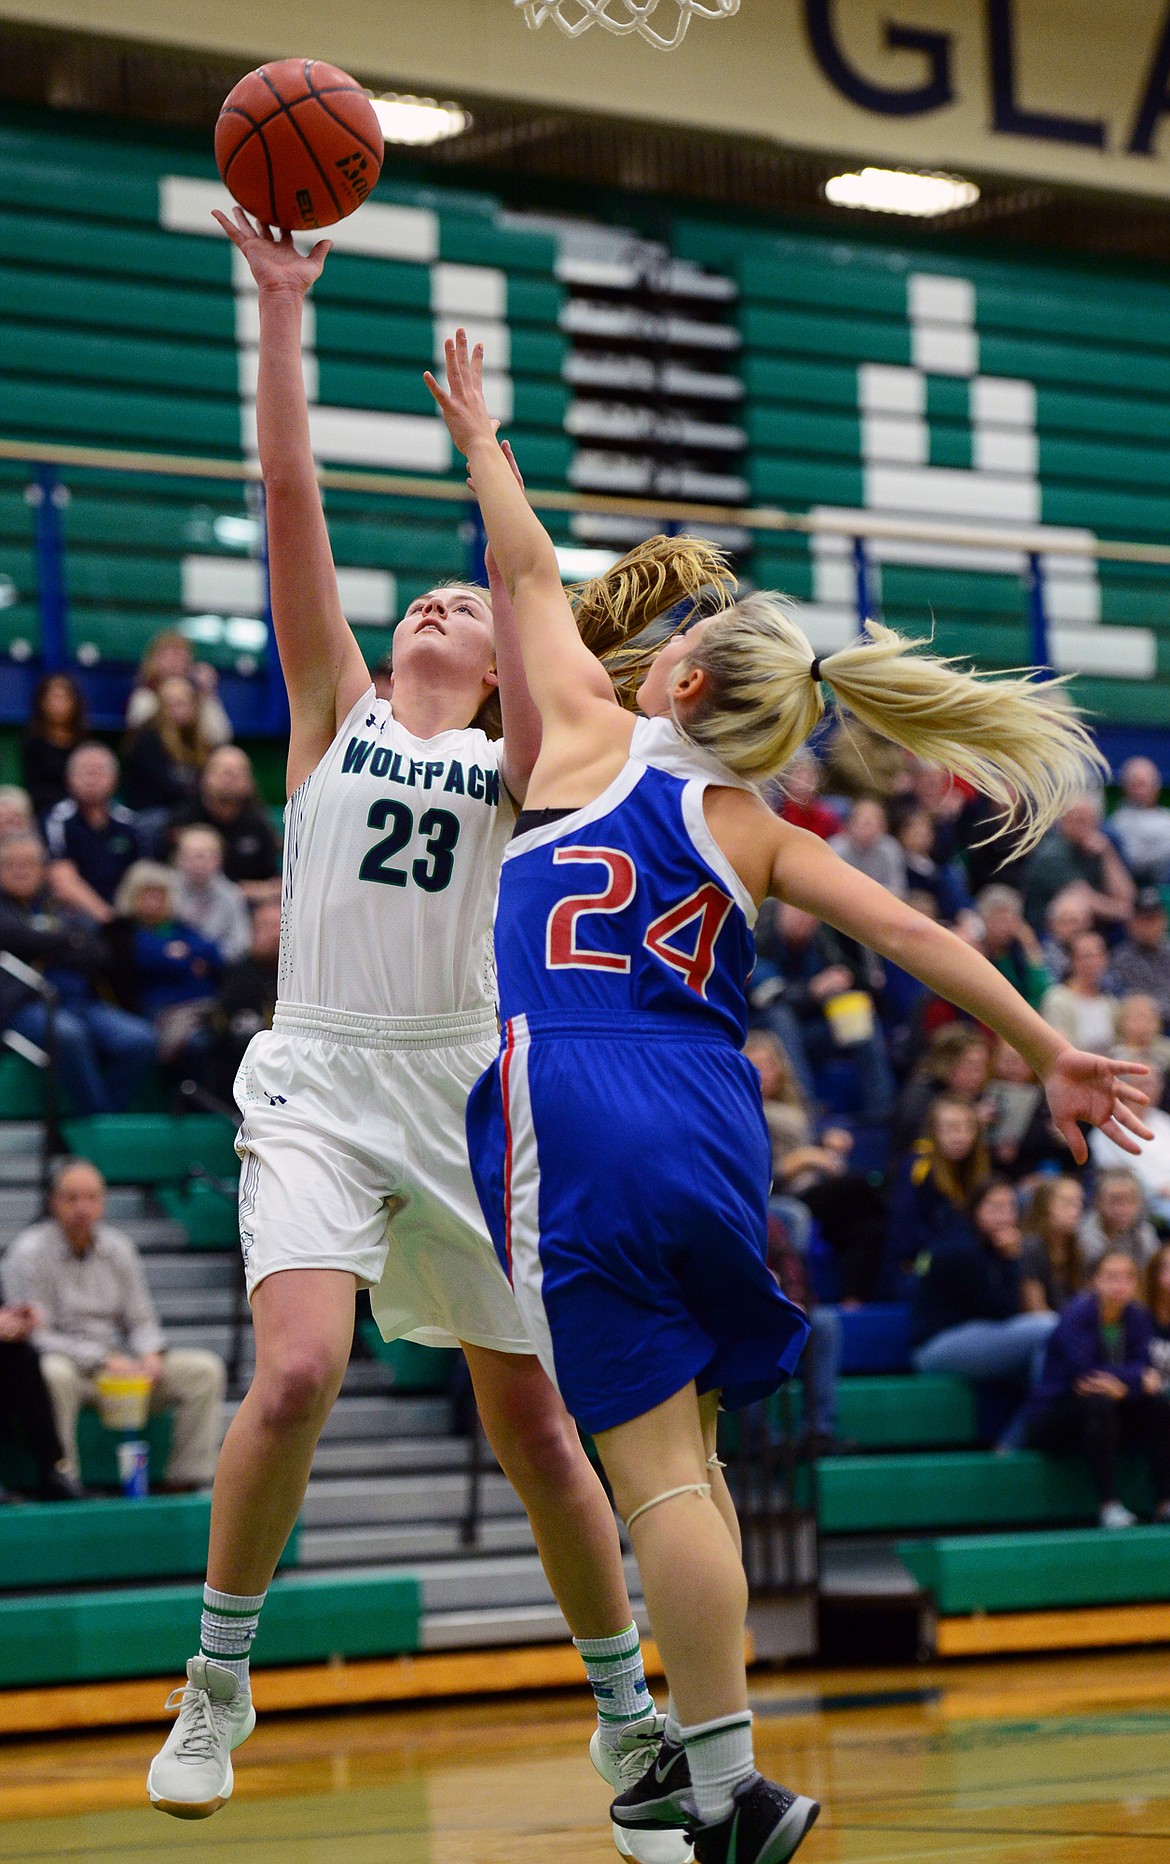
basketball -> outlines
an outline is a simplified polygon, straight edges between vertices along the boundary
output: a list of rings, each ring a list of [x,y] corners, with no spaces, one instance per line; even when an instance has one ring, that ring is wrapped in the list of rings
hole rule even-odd
[[[264,65],[246,75],[227,96],[216,123],[214,147],[221,176],[239,205],[265,224],[295,231],[327,227],[350,215],[362,204],[380,177],[384,144],[377,118],[364,89],[344,71],[321,61],[290,58]]]

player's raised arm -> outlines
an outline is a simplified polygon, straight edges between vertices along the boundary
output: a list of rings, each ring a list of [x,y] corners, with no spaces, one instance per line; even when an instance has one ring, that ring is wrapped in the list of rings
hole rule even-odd
[[[502,778],[512,798],[522,805],[541,745],[541,717],[528,685],[513,602],[489,544],[485,561],[491,597],[496,666],[503,732]],[[522,490],[524,482],[510,445],[504,442],[502,450]]]
[[[771,889],[775,896],[796,905],[902,967],[934,991],[995,1031],[1024,1057],[1045,1086],[1053,1118],[1079,1164],[1089,1156],[1077,1122],[1096,1125],[1127,1152],[1138,1153],[1137,1139],[1153,1137],[1134,1109],[1147,1104],[1147,1096],[1123,1077],[1148,1074],[1144,1065],[1080,1052],[1040,1017],[983,956],[949,930],[910,907],[874,881],[852,868],[813,834],[777,822]]]
[[[288,231],[275,236],[237,208],[232,217],[216,212],[216,219],[250,266],[259,291],[260,338],[257,395],[258,446],[266,493],[270,591],[273,623],[289,698],[291,719],[288,783],[290,794],[319,761],[336,734],[337,726],[370,682],[362,654],[341,609],[332,554],[315,471],[302,369],[301,324],[304,297],[321,272],[330,244],[320,240],[306,257],[299,253]]]
[[[583,643],[562,584],[553,542],[528,503],[496,436],[482,391],[482,345],[469,352],[464,330],[446,344],[447,385],[444,389],[428,371],[424,378],[443,415],[456,446],[465,454],[499,573],[511,597],[528,686],[546,724],[553,718],[569,721],[600,700],[612,707],[613,691],[608,675]]]

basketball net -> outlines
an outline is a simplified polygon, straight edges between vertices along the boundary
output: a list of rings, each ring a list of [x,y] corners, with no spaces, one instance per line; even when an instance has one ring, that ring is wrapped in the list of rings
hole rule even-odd
[[[551,17],[569,37],[577,37],[595,24],[619,36],[637,33],[659,49],[672,49],[682,41],[692,17],[715,19],[730,17],[738,12],[741,0],[514,0],[514,4],[521,7],[531,28],[539,27]],[[662,6],[662,18],[652,20]],[[673,30],[668,22],[673,12]]]

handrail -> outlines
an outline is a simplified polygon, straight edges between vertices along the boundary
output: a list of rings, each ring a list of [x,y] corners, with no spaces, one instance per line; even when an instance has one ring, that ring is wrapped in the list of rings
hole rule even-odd
[[[572,513],[638,517],[656,521],[740,527],[763,533],[784,533],[923,543],[973,549],[1009,550],[1042,557],[1064,557],[1170,567],[1170,546],[1072,535],[1073,527],[957,525],[930,519],[905,519],[864,511],[799,513],[772,506],[740,507],[528,487],[526,493],[535,509]],[[125,472],[135,471],[231,483],[258,483],[262,477],[257,461],[0,439],[0,460]],[[454,480],[333,468],[317,469],[321,488],[393,497],[416,497],[466,506],[470,497],[465,485]]]

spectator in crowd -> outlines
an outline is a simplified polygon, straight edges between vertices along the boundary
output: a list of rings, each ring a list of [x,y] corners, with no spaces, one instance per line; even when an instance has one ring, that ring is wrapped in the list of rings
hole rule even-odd
[[[968,786],[943,769],[915,759],[911,765],[909,797],[930,817],[934,831],[934,840],[931,850],[932,858],[941,863],[953,862],[960,854],[962,846],[960,831],[964,810],[972,794]]]
[[[853,803],[843,829],[829,840],[829,846],[851,866],[877,881],[899,897],[904,899],[907,889],[906,863],[900,845],[889,832],[886,809],[875,797],[862,797]]]
[[[1042,1086],[1024,1059],[1004,1041],[997,1042],[993,1055],[992,1073],[981,1103],[988,1113],[987,1138],[996,1171],[1016,1183],[1037,1170],[1054,1168],[1061,1172],[1067,1168],[1068,1148],[1051,1120]]]
[[[37,821],[28,792],[19,785],[0,784],[0,840],[11,835],[28,832],[38,835]]]
[[[1152,1338],[1150,1348],[1150,1360],[1161,1377],[1163,1390],[1170,1388],[1170,1244],[1163,1243],[1159,1246],[1147,1266],[1144,1279],[1145,1297],[1152,1324]]]
[[[174,863],[178,878],[176,913],[180,920],[218,948],[223,961],[232,963],[243,957],[251,944],[251,922],[245,895],[223,872],[223,842],[217,828],[194,823],[178,832]]]
[[[1045,1345],[1058,1320],[1052,1312],[1021,1312],[1021,1239],[1017,1198],[1012,1185],[992,1179],[972,1198],[970,1220],[965,1229],[955,1225],[924,1252],[912,1304],[911,1330],[915,1368],[924,1373],[944,1372],[977,1381],[1016,1386],[1023,1394],[1031,1382]],[[1014,1444],[1022,1425],[1022,1418],[1005,1434],[1004,1447]]]
[[[1117,1007],[1117,1041],[1111,1052],[1114,1058],[1140,1061],[1153,1068],[1164,1078],[1170,1073],[1170,1039],[1163,1034],[1163,1021],[1154,997],[1140,995],[1124,996]]]
[[[1086,795],[1074,803],[1043,839],[1028,860],[1025,894],[1025,911],[1034,928],[1041,929],[1049,903],[1064,888],[1079,881],[1089,888],[1094,925],[1105,932],[1127,921],[1132,910],[1135,886],[1121,859],[1102,829],[1102,803],[1098,795]]]
[[[1096,1128],[1090,1136],[1090,1155],[1093,1166],[1098,1172],[1124,1166],[1133,1171],[1144,1189],[1148,1210],[1157,1222],[1170,1226],[1170,1115],[1161,1109],[1166,1084],[1159,1074],[1153,1072],[1142,1080],[1142,1090],[1149,1094],[1150,1104],[1142,1110],[1142,1120],[1154,1137],[1144,1141],[1137,1156],[1129,1154]]]
[[[172,812],[195,793],[211,748],[204,736],[198,710],[198,694],[189,680],[170,676],[158,688],[157,709],[150,722],[128,733],[123,752],[123,795],[128,806],[142,815],[141,829],[155,851],[160,847]]]
[[[250,758],[240,746],[226,744],[212,751],[203,770],[197,794],[180,804],[171,819],[175,830],[198,822],[216,829],[223,840],[223,873],[253,900],[279,889],[279,843],[257,789]]]
[[[1052,982],[1062,982],[1068,974],[1072,941],[1080,934],[1094,929],[1091,890],[1078,881],[1061,890],[1050,903],[1045,914],[1045,932],[1041,944],[1041,956]]]
[[[810,1147],[813,1139],[813,1122],[789,1058],[777,1038],[767,1029],[749,1030],[743,1050],[760,1075],[764,1115],[771,1139],[773,1183],[783,1178],[786,1157],[798,1150]]]
[[[1014,888],[1001,884],[990,884],[979,893],[974,906],[983,925],[981,948],[985,956],[1034,1009],[1038,1009],[1051,981],[1037,936],[1023,915],[1021,894]]]
[[[818,1099],[813,1067],[836,1057],[849,1060],[855,1068],[863,1117],[878,1123],[889,1118],[894,1104],[895,1086],[883,1035],[875,1016],[861,1038],[839,1040],[829,1020],[833,999],[852,991],[873,995],[881,986],[881,966],[871,953],[795,907],[768,901],[762,907],[756,930],[758,960],[752,981],[751,1001],[759,1021],[772,1030],[788,1054],[806,1101],[813,1106]]]
[[[234,1080],[245,1051],[253,1035],[272,1026],[277,991],[281,929],[281,906],[278,897],[259,901],[253,912],[251,946],[248,956],[224,970],[211,1022],[212,1046],[209,1079],[213,1089],[224,1101],[231,1098]],[[753,1036],[773,1040],[764,1032],[753,1032]]]
[[[50,811],[45,822],[45,835],[50,862],[49,877],[54,896],[64,905],[104,924],[113,916],[112,901],[125,871],[140,855],[139,837],[133,812],[113,800],[119,781],[119,766],[113,753],[102,743],[84,742],[71,753],[66,768],[67,797]]]
[[[839,718],[830,731],[824,749],[825,787],[830,797],[842,796],[847,798],[876,797],[884,801],[908,792],[912,785],[913,761],[908,753],[854,717],[846,723]]]
[[[1082,1222],[1079,1237],[1080,1255],[1087,1270],[1092,1270],[1105,1253],[1126,1253],[1143,1273],[1159,1247],[1157,1234],[1148,1216],[1144,1186],[1128,1162],[1122,1165],[1098,1170],[1094,1179],[1092,1204]]]
[[[24,784],[37,817],[42,817],[67,795],[65,772],[69,755],[85,738],[87,730],[86,710],[83,696],[75,681],[65,673],[55,672],[44,675],[34,690],[30,716],[21,739],[21,761]]]
[[[1140,993],[1153,997],[1164,1020],[1170,1018],[1170,942],[1167,937],[1167,918],[1161,894],[1157,888],[1142,888],[1136,897],[1126,936],[1111,954],[1110,985],[1119,996]]]
[[[1153,885],[1166,878],[1170,868],[1170,810],[1160,803],[1162,780],[1159,770],[1151,759],[1138,756],[1127,760],[1120,773],[1123,800],[1109,820],[1108,827],[1130,872],[1139,885]]]
[[[1082,1453],[1088,1461],[1098,1493],[1100,1526],[1109,1530],[1134,1526],[1136,1518],[1118,1497],[1118,1465],[1122,1449],[1139,1449],[1147,1456],[1153,1475],[1156,1499],[1155,1520],[1170,1521],[1170,1401],[1162,1391],[1162,1377],[1150,1361],[1153,1322],[1139,1299],[1139,1276],[1130,1256],[1116,1252],[1105,1255],[1094,1269],[1091,1289],[1070,1303],[1049,1340],[1041,1374],[1027,1410],[1026,1442],[1050,1454]]]
[[[921,907],[921,900],[930,901],[930,916],[949,924],[969,902],[961,870],[954,863],[937,861],[933,853],[936,838],[934,821],[927,811],[915,803],[895,813],[895,838],[901,850],[906,876],[906,896]]]
[[[810,1330],[797,1370],[805,1389],[805,1425],[802,1444],[807,1453],[817,1458],[846,1448],[837,1439],[838,1384],[842,1350],[842,1329],[839,1315],[830,1307],[819,1306],[809,1282],[804,1261],[796,1249],[782,1217],[774,1213],[769,1215],[767,1261],[784,1294],[806,1313]]]
[[[107,965],[102,929],[86,916],[60,908],[48,889],[45,852],[37,836],[26,834],[0,841],[0,948],[43,972],[59,992],[60,1004],[54,1020],[61,1083],[76,1113],[83,1114],[121,1111],[131,1102],[155,1058],[154,1034],[148,1022],[98,998],[94,982]],[[46,1041],[46,1009],[27,987],[0,974],[0,1024],[43,1048]]]
[[[1070,1175],[1043,1177],[1035,1187],[1027,1207],[1020,1259],[1020,1275],[1024,1310],[1061,1312],[1084,1285],[1085,1269],[1080,1253],[1079,1234],[1084,1214],[1084,1191],[1079,1181]]]
[[[128,870],[115,901],[117,916],[110,929],[114,981],[121,1000],[152,1020],[160,1059],[165,1065],[201,1068],[210,1047],[209,1023],[214,1007],[214,992],[223,965],[219,949],[192,927],[182,922],[177,908],[178,877],[170,867],[143,860]]]
[[[827,842],[841,830],[841,818],[821,798],[822,770],[818,758],[806,747],[797,752],[781,774],[781,806],[778,811],[784,821],[807,830]]]
[[[176,678],[189,683],[196,691],[200,734],[208,748],[227,743],[232,737],[231,722],[217,694],[218,676],[211,664],[196,661],[191,643],[178,630],[166,630],[155,635],[145,649],[127,705],[126,730],[133,733],[154,722],[159,715],[162,687],[169,679]]]
[[[1040,1008],[1045,1020],[1077,1047],[1099,1054],[1109,1054],[1117,1039],[1117,999],[1105,988],[1109,959],[1105,940],[1095,931],[1078,933],[1071,943],[1069,971],[1064,982],[1052,985],[1043,998]]]
[[[815,1222],[822,1241],[833,1252],[839,1277],[839,1297],[843,1306],[857,1306],[876,1298],[886,1253],[886,1200],[881,1182],[852,1168],[853,1134],[841,1125],[824,1127],[816,1143],[787,1153],[777,1187],[786,1197],[797,1200]]]
[[[63,1469],[64,1452],[57,1430],[50,1396],[42,1373],[39,1356],[29,1339],[40,1322],[39,1310],[27,1302],[0,1306],[0,1426],[8,1442],[19,1441],[30,1455],[38,1471],[36,1500],[78,1500],[84,1493],[78,1480]],[[0,1502],[12,1499],[0,1486]]]
[[[35,1305],[40,1317],[32,1336],[50,1392],[68,1474],[78,1477],[76,1426],[80,1406],[97,1401],[96,1376],[103,1369],[119,1375],[141,1375],[152,1380],[151,1410],[175,1409],[172,1449],[161,1487],[174,1491],[204,1488],[211,1483],[220,1437],[220,1413],[225,1384],[224,1363],[214,1354],[200,1350],[168,1350],[146,1283],[138,1253],[128,1236],[105,1222],[105,1183],[99,1171],[85,1159],[71,1158],[59,1164],[53,1176],[49,1218],[25,1230],[12,1244],[2,1265],[7,1299]]]
[[[975,1105],[983,1100],[988,1084],[990,1067],[987,1040],[979,1028],[968,1022],[955,1022],[936,1031],[902,1091],[898,1102],[892,1134],[894,1152],[906,1152],[925,1132],[931,1107],[939,1096],[954,1097]]]
[[[924,1136],[902,1164],[890,1195],[889,1257],[908,1270],[932,1249],[955,1240],[964,1245],[970,1240],[969,1207],[976,1190],[989,1177],[990,1157],[978,1112],[972,1103],[948,1093],[937,1096],[927,1113]]]

